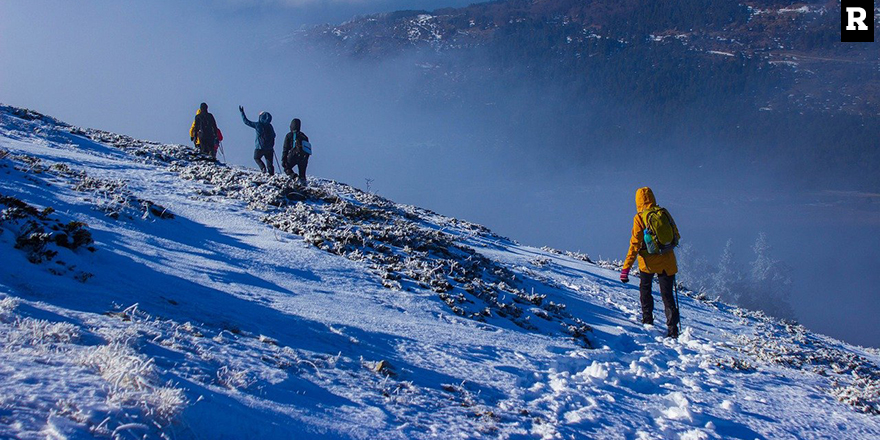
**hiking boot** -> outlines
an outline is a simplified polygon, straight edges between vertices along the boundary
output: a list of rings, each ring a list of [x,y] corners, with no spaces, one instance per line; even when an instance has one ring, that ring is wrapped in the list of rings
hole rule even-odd
[[[679,337],[679,333],[677,328],[669,328],[667,332],[666,337],[669,338],[676,339]]]

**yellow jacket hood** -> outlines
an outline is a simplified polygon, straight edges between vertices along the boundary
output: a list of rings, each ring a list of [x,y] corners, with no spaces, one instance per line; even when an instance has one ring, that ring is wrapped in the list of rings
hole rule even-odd
[[[635,199],[636,203],[637,212],[641,212],[652,207],[656,206],[656,201],[652,190],[648,187],[642,187],[637,190]]]

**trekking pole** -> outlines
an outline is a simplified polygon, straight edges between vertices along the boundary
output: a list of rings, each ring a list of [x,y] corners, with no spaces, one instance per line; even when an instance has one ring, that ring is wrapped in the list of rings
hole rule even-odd
[[[223,162],[226,163],[227,161],[226,157],[225,156],[225,151],[224,151],[222,142],[223,141],[219,142],[219,149],[223,158]]]
[[[278,167],[279,172],[284,170],[281,168],[281,164],[278,158],[277,154],[273,148],[273,154],[275,158],[276,164]]]
[[[679,334],[683,333],[682,332],[681,319],[680,307],[679,305],[678,288],[677,283],[674,283],[674,288],[676,307],[676,312],[677,310],[679,320],[678,321],[678,326]]]

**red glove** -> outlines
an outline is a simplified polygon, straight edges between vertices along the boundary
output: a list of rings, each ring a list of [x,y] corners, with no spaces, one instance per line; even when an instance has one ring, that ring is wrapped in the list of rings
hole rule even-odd
[[[621,271],[620,278],[621,282],[626,283],[630,282],[629,281],[629,275],[630,269],[624,269]]]

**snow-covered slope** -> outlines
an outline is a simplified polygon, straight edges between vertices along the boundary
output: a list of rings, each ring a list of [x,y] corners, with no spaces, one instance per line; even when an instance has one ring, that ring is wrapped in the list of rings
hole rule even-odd
[[[84,130],[29,111],[0,107],[0,402],[0,437],[35,438],[548,438],[880,438],[880,353],[811,333],[803,328],[681,292],[684,335],[677,341],[662,338],[662,329],[638,325],[637,285],[622,285],[609,264],[595,264],[584,255],[523,246],[477,225],[389,201],[336,182],[314,179],[308,188],[294,188],[285,177],[265,177],[251,170],[199,162],[188,147],[145,142],[96,130]]]

